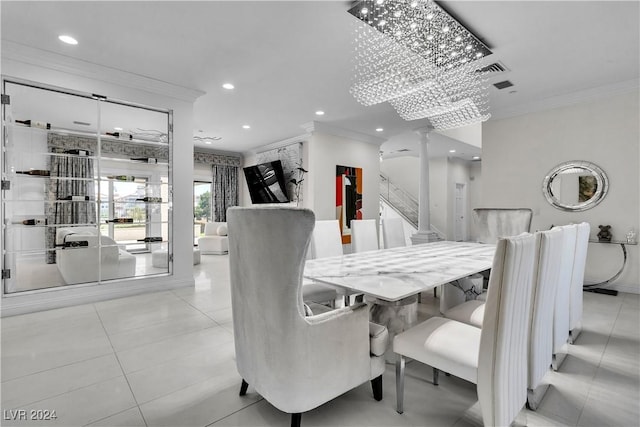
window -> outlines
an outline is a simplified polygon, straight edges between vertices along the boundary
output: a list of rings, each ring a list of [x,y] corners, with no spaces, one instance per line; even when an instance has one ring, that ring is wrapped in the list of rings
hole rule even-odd
[[[204,224],[207,222],[212,222],[212,208],[211,197],[212,193],[211,189],[212,183],[204,181],[194,181],[193,185],[194,215],[194,244],[197,244],[197,240],[204,232]]]

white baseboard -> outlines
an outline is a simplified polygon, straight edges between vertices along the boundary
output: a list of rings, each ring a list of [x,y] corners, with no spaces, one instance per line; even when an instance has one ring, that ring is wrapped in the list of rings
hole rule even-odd
[[[130,296],[138,294],[156,292],[185,287],[194,286],[195,282],[193,277],[181,279],[177,279],[171,276],[162,277],[131,279],[100,284],[95,284],[84,286],[74,286],[48,289],[43,291],[7,295],[2,298],[0,317],[5,317],[89,303]]]

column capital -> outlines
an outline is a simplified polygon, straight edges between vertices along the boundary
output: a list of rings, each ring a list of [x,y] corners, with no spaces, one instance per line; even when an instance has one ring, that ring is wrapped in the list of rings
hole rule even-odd
[[[430,132],[434,131],[434,127],[430,125],[427,125],[422,127],[414,129],[413,131],[419,135],[424,138],[427,138]]]

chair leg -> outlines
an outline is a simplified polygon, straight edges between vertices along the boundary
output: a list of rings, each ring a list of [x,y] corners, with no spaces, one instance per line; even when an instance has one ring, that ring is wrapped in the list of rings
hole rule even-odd
[[[437,386],[439,385],[439,371],[437,368],[433,368],[433,384]]]
[[[246,395],[247,390],[248,386],[248,383],[243,379],[242,378],[241,388],[239,394],[239,396],[243,396]]]
[[[397,409],[396,409],[399,414],[403,414],[404,381],[405,361],[403,356],[399,355],[398,354],[396,362],[396,382],[397,404]]]
[[[383,388],[382,375],[379,376],[371,380],[371,382],[374,398],[377,401],[381,401],[383,397]]]
[[[301,423],[301,418],[302,414],[300,413],[295,413],[291,414],[291,427],[300,427]]]

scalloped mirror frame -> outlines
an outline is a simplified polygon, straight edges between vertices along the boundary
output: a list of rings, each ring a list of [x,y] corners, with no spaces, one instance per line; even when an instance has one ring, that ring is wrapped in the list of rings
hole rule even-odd
[[[599,204],[607,194],[609,186],[609,181],[605,172],[598,166],[591,162],[574,160],[562,163],[554,167],[547,175],[543,181],[542,191],[547,201],[554,207],[560,210],[572,212],[577,212],[587,210],[592,208]],[[597,186],[596,191],[592,197],[587,201],[576,203],[572,203],[564,202],[554,195],[552,189],[553,180],[562,173],[577,168],[583,169],[589,172],[596,178]]]

